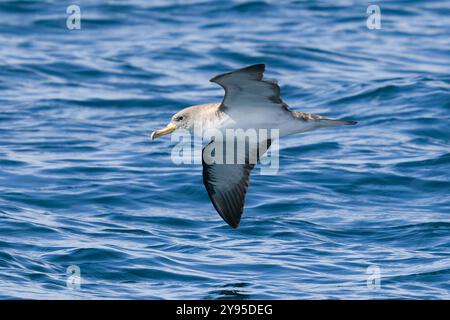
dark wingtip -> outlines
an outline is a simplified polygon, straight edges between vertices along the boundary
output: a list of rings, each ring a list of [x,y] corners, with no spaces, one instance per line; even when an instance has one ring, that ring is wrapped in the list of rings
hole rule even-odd
[[[345,125],[355,125],[359,122],[356,121],[346,121]]]
[[[258,71],[263,72],[265,71],[266,65],[263,63],[259,63],[261,64],[257,64],[251,65],[247,67],[242,68],[241,70],[250,70],[254,69]]]
[[[231,228],[232,227],[233,229],[237,229],[239,227],[240,223],[241,222],[234,223],[236,222],[227,222]]]
[[[216,81],[224,76],[229,75],[236,72],[242,72],[242,71],[246,72],[253,71],[261,73],[264,73],[265,71],[266,65],[263,63],[258,63],[260,64],[256,64],[245,67],[238,69],[222,74],[220,74],[214,77],[209,80],[211,82],[218,82]]]
[[[231,214],[230,215],[228,211],[227,213],[222,213],[216,208],[219,214],[222,218],[228,225],[234,229],[236,229],[239,227],[241,219],[242,213],[242,212],[236,215]]]

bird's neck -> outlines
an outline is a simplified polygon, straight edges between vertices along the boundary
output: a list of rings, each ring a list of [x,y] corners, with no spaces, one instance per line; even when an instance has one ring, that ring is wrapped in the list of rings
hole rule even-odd
[[[213,129],[220,129],[224,126],[223,123],[227,120],[228,116],[223,112],[219,109],[220,103],[213,103],[209,104],[194,106],[192,107],[195,115],[195,125],[201,126],[202,130]]]

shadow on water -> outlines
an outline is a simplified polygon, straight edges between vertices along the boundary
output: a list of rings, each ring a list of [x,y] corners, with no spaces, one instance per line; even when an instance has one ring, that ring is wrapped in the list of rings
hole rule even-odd
[[[243,300],[250,299],[250,295],[245,292],[245,288],[250,286],[250,283],[239,282],[231,283],[219,286],[219,288],[211,291],[204,299],[215,300]]]

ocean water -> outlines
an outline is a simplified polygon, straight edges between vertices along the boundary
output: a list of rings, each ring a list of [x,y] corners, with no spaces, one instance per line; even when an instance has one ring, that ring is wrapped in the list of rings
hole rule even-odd
[[[382,29],[369,29],[366,25],[368,2],[354,1],[76,1],[81,10],[81,29],[69,30],[66,25],[68,1],[0,1],[0,299],[324,299],[450,299],[450,1],[379,1]],[[148,133],[165,125],[173,113],[189,105],[220,101],[224,92],[209,80],[214,75],[256,63],[267,63],[266,76],[278,79],[284,100],[295,110],[360,121],[357,126],[323,129],[280,140],[280,167],[277,176],[261,175],[254,171],[240,228],[234,230],[227,226],[215,211],[202,184],[201,165],[175,165],[171,160],[172,144],[168,136],[151,142]],[[80,271],[80,286],[69,283],[77,273],[68,276],[68,270]]]

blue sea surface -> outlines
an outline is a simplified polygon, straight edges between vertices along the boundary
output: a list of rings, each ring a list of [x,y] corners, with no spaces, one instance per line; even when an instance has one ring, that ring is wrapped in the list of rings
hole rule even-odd
[[[450,299],[450,1],[378,1],[381,11],[381,29],[369,29],[366,24],[368,3],[363,1],[76,1],[81,10],[81,30],[69,30],[66,25],[68,1],[0,1],[0,299]],[[202,182],[201,165],[176,165],[170,160],[173,144],[167,136],[151,142],[149,133],[164,126],[175,112],[189,105],[221,101],[224,91],[208,80],[217,74],[256,63],[267,64],[266,77],[279,79],[283,100],[295,110],[359,121],[358,125],[324,129],[283,138],[280,142],[280,167],[277,175],[261,175],[254,169],[240,228],[232,229],[216,214]],[[80,268],[80,288],[69,281],[68,266]]]

